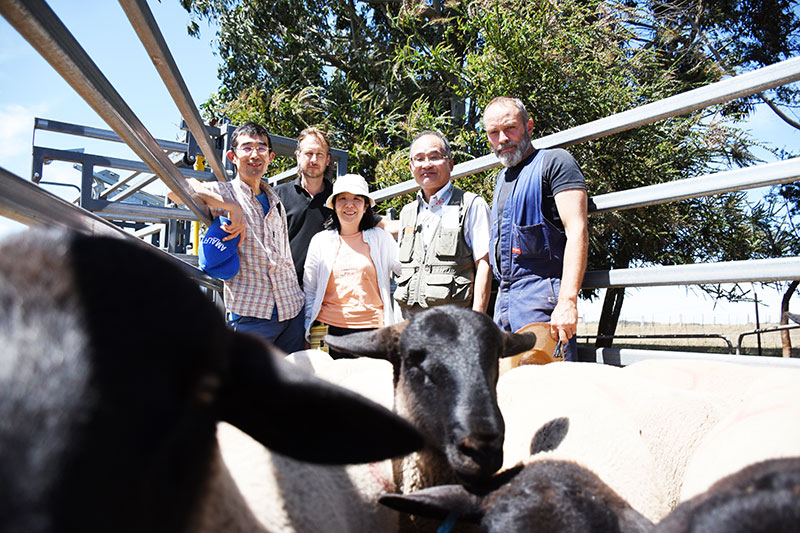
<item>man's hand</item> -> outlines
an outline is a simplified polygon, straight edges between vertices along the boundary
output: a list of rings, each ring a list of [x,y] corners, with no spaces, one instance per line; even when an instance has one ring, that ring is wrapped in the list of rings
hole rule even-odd
[[[246,235],[246,227],[242,210],[237,204],[229,204],[228,209],[229,218],[231,221],[229,224],[221,225],[221,228],[229,234],[221,240],[226,241],[236,238],[237,236],[241,236],[239,246],[244,242]]]
[[[551,316],[550,325],[550,334],[555,339],[565,343],[575,335],[577,331],[578,312],[576,303],[571,300],[559,300]]]

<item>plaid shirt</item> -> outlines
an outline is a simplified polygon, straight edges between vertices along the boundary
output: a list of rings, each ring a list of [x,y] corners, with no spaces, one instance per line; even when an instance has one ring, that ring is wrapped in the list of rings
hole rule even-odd
[[[231,279],[224,281],[224,299],[227,310],[239,315],[267,319],[272,318],[273,306],[277,306],[278,320],[283,321],[294,318],[304,307],[304,295],[299,286],[289,244],[285,211],[278,196],[268,184],[262,182],[262,189],[268,196],[270,208],[265,217],[263,208],[250,187],[238,177],[230,182],[211,182],[204,184],[207,188],[240,205],[243,211],[246,225],[246,235],[238,250],[240,261],[239,273]]]

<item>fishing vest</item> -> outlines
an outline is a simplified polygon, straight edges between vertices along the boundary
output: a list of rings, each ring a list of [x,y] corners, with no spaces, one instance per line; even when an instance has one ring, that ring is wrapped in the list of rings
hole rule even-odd
[[[458,228],[443,228],[440,220],[430,244],[426,249],[421,231],[421,226],[418,222],[419,198],[402,208],[400,217],[401,233],[399,248],[399,260],[402,266],[402,272],[396,279],[397,287],[393,296],[402,308],[416,305],[425,308],[446,304],[468,306],[472,303],[475,266],[472,250],[467,243],[464,233],[464,227],[467,213],[477,195],[454,188],[447,206],[459,206]]]

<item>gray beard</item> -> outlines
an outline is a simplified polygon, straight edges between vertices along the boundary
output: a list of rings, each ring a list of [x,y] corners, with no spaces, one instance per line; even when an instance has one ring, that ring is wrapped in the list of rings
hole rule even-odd
[[[498,147],[498,149],[494,151],[503,166],[509,168],[517,165],[523,160],[531,148],[531,141],[530,136],[526,135],[518,144],[516,142],[514,151],[501,154],[499,151],[514,143],[507,143],[504,145]]]

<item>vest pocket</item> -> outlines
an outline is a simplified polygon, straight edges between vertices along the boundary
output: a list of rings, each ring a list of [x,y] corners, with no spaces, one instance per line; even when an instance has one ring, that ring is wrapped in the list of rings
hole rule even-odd
[[[400,242],[399,246],[399,250],[398,257],[399,261],[405,263],[411,261],[413,252],[414,236],[414,232],[407,233],[403,231]]]
[[[435,252],[437,256],[442,258],[447,257],[455,257],[457,253],[460,232],[460,228],[440,228],[438,237],[435,246]]]
[[[544,224],[538,224],[527,226],[521,226],[514,224],[512,228],[511,253],[519,259],[550,259],[550,253],[545,234]]]
[[[401,274],[395,277],[396,288],[393,296],[396,301],[403,303],[407,302],[409,295],[409,283],[414,272],[414,268],[402,268]]]
[[[451,292],[451,285],[454,280],[454,276],[450,274],[428,274],[425,279],[427,283],[424,296],[430,305],[436,305],[444,303],[450,300]]]

